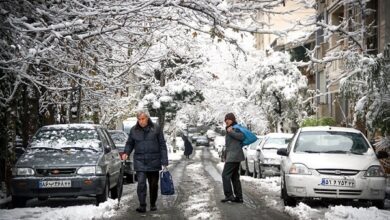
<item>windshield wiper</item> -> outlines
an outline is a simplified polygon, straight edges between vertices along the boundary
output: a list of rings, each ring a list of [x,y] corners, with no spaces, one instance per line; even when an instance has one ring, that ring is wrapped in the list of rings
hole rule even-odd
[[[308,153],[322,153],[318,151],[305,150],[307,151],[303,151],[303,152]]]
[[[62,150],[58,148],[46,147],[30,147],[30,149],[40,149],[49,150],[62,151]]]
[[[333,150],[329,151],[323,151],[323,153],[348,153],[348,151],[340,150]]]
[[[73,146],[71,147],[62,147],[63,151],[65,149],[69,149],[84,150],[91,150],[95,152],[99,152],[99,151],[93,148],[83,147],[79,147]]]

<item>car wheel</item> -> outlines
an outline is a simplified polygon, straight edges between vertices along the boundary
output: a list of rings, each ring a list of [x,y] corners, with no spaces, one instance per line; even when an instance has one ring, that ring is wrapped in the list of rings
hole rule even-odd
[[[251,176],[252,175],[250,171],[249,170],[248,162],[249,161],[245,160],[245,175],[247,176]]]
[[[286,188],[286,183],[284,179],[283,184],[281,184],[281,197],[283,200],[285,206],[290,206],[295,207],[297,203],[296,199],[292,197],[288,196]]]
[[[121,172],[120,176],[118,178],[116,186],[112,189],[111,190],[111,197],[112,199],[116,199],[120,200],[122,194],[123,188],[123,173]]]
[[[134,183],[135,179],[134,174],[126,174],[126,183]]]
[[[108,177],[107,177],[103,192],[101,193],[103,194],[97,195],[96,196],[96,204],[99,205],[101,203],[105,202],[109,196],[109,181]]]
[[[242,167],[241,162],[239,166],[239,171],[240,175],[245,175],[245,171]]]
[[[253,178],[257,178],[257,172],[256,168],[256,164],[254,161],[253,172]]]
[[[21,208],[26,206],[26,203],[28,199],[29,198],[17,196],[12,196],[12,204],[13,208]]]
[[[263,169],[261,165],[259,163],[259,172],[258,176],[260,179],[265,178],[264,174],[263,173]]]
[[[384,209],[385,204],[385,200],[375,200],[371,201],[372,205],[378,208],[379,209]]]

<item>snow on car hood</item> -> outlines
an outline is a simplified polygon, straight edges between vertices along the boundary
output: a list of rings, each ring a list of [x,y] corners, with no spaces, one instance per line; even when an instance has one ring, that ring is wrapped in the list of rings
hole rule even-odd
[[[102,152],[71,150],[63,151],[59,150],[35,149],[30,149],[20,157],[16,165],[16,166],[21,167],[40,167],[45,166],[52,167],[50,166],[61,167],[65,167],[87,165],[96,165],[99,158]]]
[[[277,155],[277,150],[275,149],[263,149],[262,152],[263,157],[266,158],[277,159],[281,159],[282,157],[283,156]]]
[[[379,165],[379,162],[374,153],[372,151],[366,153],[362,155],[358,155],[349,153],[347,154],[321,153],[304,153],[298,152],[290,155],[292,163],[300,163],[305,164],[308,168],[315,169],[341,169],[362,170],[366,170],[369,166],[374,165]]]

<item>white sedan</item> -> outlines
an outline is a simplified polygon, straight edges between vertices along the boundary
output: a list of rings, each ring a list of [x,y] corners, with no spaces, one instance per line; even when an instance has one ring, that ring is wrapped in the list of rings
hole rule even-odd
[[[387,153],[383,151],[376,153],[362,133],[356,129],[348,128],[323,126],[325,127],[310,127],[300,128],[287,148],[277,150],[278,154],[284,156],[281,165],[281,196],[284,201],[285,205],[294,206],[298,200],[303,198],[314,199],[338,199],[360,201],[369,201],[372,205],[382,208],[384,208],[386,181],[384,171],[378,159],[388,157]]]

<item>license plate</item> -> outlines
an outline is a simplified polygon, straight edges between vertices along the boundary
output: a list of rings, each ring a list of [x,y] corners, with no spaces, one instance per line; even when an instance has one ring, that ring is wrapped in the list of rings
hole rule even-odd
[[[39,188],[67,188],[71,187],[71,180],[63,180],[59,181],[55,180],[56,181],[39,181]]]
[[[322,178],[320,185],[328,186],[332,186],[349,187],[355,187],[355,181],[353,180],[346,180],[334,179]]]

